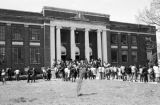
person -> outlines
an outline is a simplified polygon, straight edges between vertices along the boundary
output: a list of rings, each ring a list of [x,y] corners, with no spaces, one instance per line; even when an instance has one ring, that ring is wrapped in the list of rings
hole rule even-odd
[[[91,71],[93,74],[93,79],[97,78],[96,77],[96,68],[92,66],[91,67]]]
[[[100,64],[98,68],[99,76],[100,81],[102,78],[102,68]]]
[[[31,83],[34,82],[35,82],[36,78],[36,71],[34,67],[33,67],[31,71]]]
[[[137,69],[135,65],[131,66],[132,79],[132,83],[134,81],[135,83],[137,79],[136,75],[137,77]]]
[[[11,68],[7,68],[8,70],[7,69],[8,73],[8,80],[12,81],[12,72]]]
[[[140,66],[139,65],[139,70],[140,82],[144,82],[144,80],[143,71],[144,67]]]
[[[148,68],[145,66],[143,70],[144,81],[145,83],[148,82]]]
[[[2,69],[1,76],[2,81],[3,85],[6,84],[6,73],[4,69]]]
[[[131,77],[132,73],[131,70],[131,66],[127,67],[127,69],[125,71],[125,72],[127,76],[127,81],[131,81]]]
[[[27,72],[27,83],[29,83],[31,79],[32,72],[33,71],[29,68]]]
[[[125,71],[125,68],[126,70],[125,66],[121,66],[120,68],[121,68],[122,77],[123,81],[126,81],[127,79]]]
[[[52,68],[48,67],[47,72],[47,80],[49,81],[51,78],[51,69]]]
[[[67,81],[70,80],[69,75],[70,77],[70,73],[69,66],[66,66],[65,70],[64,68],[65,74],[65,80],[63,81]]]
[[[20,70],[18,69],[17,69],[14,71],[15,75],[16,81],[19,81]]]
[[[154,67],[153,65],[153,69],[155,74],[156,81],[158,84],[159,80],[159,76],[160,78],[159,71],[159,67],[155,65]]]
[[[42,74],[44,81],[46,79],[47,73],[44,67],[40,68],[42,69],[43,76]]]
[[[86,69],[85,65],[84,64],[81,68],[80,66],[80,76],[78,81],[77,82],[77,96],[80,96],[81,95],[80,92],[82,85],[83,78],[85,77]]]
[[[121,80],[122,78],[122,70],[120,66],[118,68],[118,72],[117,70],[118,74],[118,79]]]

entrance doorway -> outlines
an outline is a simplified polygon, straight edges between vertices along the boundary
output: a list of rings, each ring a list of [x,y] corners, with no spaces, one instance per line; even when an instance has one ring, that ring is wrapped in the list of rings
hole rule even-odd
[[[93,55],[91,47],[89,47],[89,52],[90,60],[92,60],[93,59]]]
[[[75,50],[75,60],[80,60],[80,50],[76,45]]]
[[[67,56],[66,50],[67,49],[63,46],[61,46],[61,60],[65,61],[66,59],[66,54]]]

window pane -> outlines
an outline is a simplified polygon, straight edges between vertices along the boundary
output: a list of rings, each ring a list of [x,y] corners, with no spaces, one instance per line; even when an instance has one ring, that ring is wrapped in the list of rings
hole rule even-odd
[[[133,45],[137,45],[137,37],[135,36],[131,36],[131,44]]]
[[[133,62],[137,62],[137,51],[132,51],[131,55],[131,59]]]
[[[4,64],[5,62],[5,47],[0,47],[0,65]]]
[[[118,62],[118,51],[116,49],[112,49],[111,52],[111,61],[114,62]]]
[[[40,64],[40,48],[30,48],[30,63],[33,64]]]
[[[12,29],[12,40],[23,40],[22,33],[23,30],[22,29],[20,26],[13,26]]]
[[[128,60],[128,51],[123,51],[121,52],[122,56],[122,62],[127,62]]]
[[[127,40],[128,42],[127,38],[127,34],[123,33],[122,32],[121,39],[121,44],[123,45],[127,45],[128,44]]]
[[[24,57],[23,48],[21,47],[15,47],[13,48],[12,49],[12,62],[15,64],[19,64],[24,63]]]
[[[5,40],[5,26],[0,26],[0,40]]]
[[[36,28],[32,28],[30,29],[31,31],[30,35],[31,33],[30,38],[30,40],[37,40],[35,41],[40,40],[40,29]]]
[[[117,44],[118,42],[118,34],[116,33],[111,33],[111,44]]]

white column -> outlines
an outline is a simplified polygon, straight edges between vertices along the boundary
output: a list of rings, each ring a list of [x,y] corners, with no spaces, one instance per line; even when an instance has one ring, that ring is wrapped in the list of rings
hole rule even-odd
[[[71,46],[70,44],[71,48],[71,59],[74,60],[75,60],[75,28],[71,27],[71,34],[70,38],[71,44],[70,42]]]
[[[50,29],[50,64],[51,62],[50,66],[52,66],[54,62],[55,58],[55,26],[52,26],[51,24]]]
[[[90,60],[89,53],[89,29],[85,29],[85,58],[89,61]]]
[[[107,34],[106,30],[103,30],[102,33],[102,42],[103,46],[102,44],[103,48],[103,61],[107,63],[108,63],[108,59],[107,48]]]
[[[102,53],[101,40],[101,30],[97,30],[97,47],[98,59],[101,59],[102,61]]]
[[[60,32],[61,27],[59,26],[57,26],[56,34],[57,32],[56,39],[56,45],[57,57],[57,61],[60,60],[61,60],[61,32],[60,34],[61,30]]]

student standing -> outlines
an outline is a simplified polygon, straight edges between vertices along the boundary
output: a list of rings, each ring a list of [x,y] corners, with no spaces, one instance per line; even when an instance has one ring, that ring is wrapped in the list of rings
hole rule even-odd
[[[1,76],[2,81],[3,85],[6,84],[6,73],[4,69],[2,69]]]
[[[19,81],[20,70],[18,69],[17,69],[14,71],[15,75],[16,81]]]
[[[82,84],[82,81],[85,76],[86,70],[86,68],[84,64],[81,68],[80,66],[80,76],[78,81],[77,82],[77,96],[80,96],[81,95],[80,92]]]

